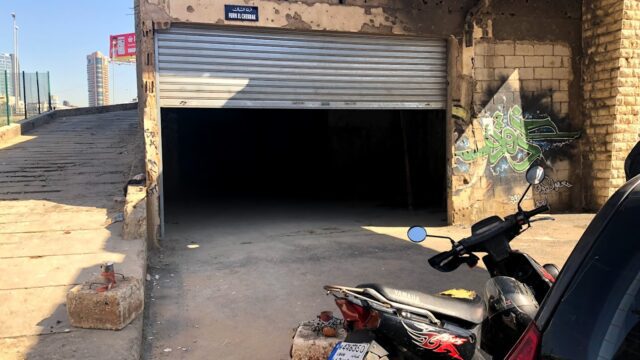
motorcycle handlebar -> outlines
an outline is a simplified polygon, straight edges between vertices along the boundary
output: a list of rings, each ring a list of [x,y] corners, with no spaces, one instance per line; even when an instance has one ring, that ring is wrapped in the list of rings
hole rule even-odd
[[[446,260],[452,256],[457,255],[457,253],[453,248],[452,250],[446,251],[435,255],[428,260],[429,264],[433,266],[433,267],[437,267],[441,264]]]
[[[484,242],[501,234],[514,231],[514,227],[520,228],[522,224],[517,220],[519,212],[511,216],[507,216],[503,222],[489,228],[487,230],[471,236],[460,241],[459,244],[463,246],[463,248],[467,249],[476,245]],[[527,220],[536,215],[550,210],[549,205],[544,205],[529,211],[524,211],[520,214]]]
[[[456,249],[451,249],[453,250],[446,251],[435,255],[428,260],[429,264],[435,269],[442,272],[449,272],[455,270],[459,266],[458,262],[452,261],[458,257],[458,253]]]
[[[473,251],[472,248],[477,245],[485,242],[501,234],[509,231],[515,226],[517,226],[515,220],[511,217],[507,217],[505,220],[483,231],[463,239],[458,242],[463,248],[458,250],[468,250]]]
[[[547,205],[543,205],[539,207],[530,211],[525,211],[524,213],[527,219],[528,219],[532,217],[541,213],[546,212],[550,210],[550,207]]]
[[[457,243],[461,246],[455,246],[450,250],[437,254],[429,259],[429,264],[434,268],[440,271],[447,272],[451,271],[458,267],[460,262],[454,260],[468,251],[473,251],[473,247],[490,239],[505,233],[513,231],[515,226],[520,228],[521,224],[516,220],[518,213],[513,216],[506,217],[504,221],[476,234],[461,240]],[[527,221],[531,217],[550,210],[549,205],[544,205],[529,211],[525,211],[521,213]]]

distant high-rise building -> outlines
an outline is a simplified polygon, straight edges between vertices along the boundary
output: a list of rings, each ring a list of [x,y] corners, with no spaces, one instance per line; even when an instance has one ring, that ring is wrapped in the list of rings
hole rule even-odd
[[[7,70],[7,76],[8,84],[7,88],[10,96],[15,96],[16,90],[14,84],[14,58],[13,54],[2,53],[0,56],[0,93],[4,95],[5,89],[5,82],[4,71]]]
[[[51,95],[51,107],[54,109],[58,108],[61,104],[60,103],[59,97],[56,95]]]
[[[87,56],[87,67],[88,89],[88,94],[89,106],[101,106],[110,104],[109,89],[109,73],[108,69],[109,59],[100,52],[97,51]]]

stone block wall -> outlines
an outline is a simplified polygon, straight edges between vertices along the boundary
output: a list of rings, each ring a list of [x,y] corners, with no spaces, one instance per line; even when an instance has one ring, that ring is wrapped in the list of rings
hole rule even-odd
[[[474,93],[474,106],[477,113],[481,112],[486,104],[491,102],[497,105],[504,103],[504,99],[496,98],[494,89],[498,89],[512,76],[517,77],[519,86],[514,91],[520,92],[525,96],[545,95],[544,101],[546,105],[551,105],[554,112],[561,117],[569,114],[569,83],[572,79],[571,62],[571,49],[565,44],[521,42],[513,41],[497,41],[493,42],[483,41],[476,44],[474,61],[476,85]]]
[[[584,56],[582,73],[583,83],[585,130],[584,148],[583,155],[586,173],[585,182],[586,195],[585,202],[588,207],[596,209],[603,205],[611,194],[625,182],[624,163],[626,156],[638,140],[638,134],[640,130],[640,0],[589,0],[583,2],[583,38]]]
[[[579,182],[580,157],[577,147],[581,127],[570,118],[570,85],[573,80],[571,47],[566,42],[500,41],[489,39],[479,39],[474,43],[473,64],[474,89],[469,121],[457,121],[454,136],[454,152],[452,178],[454,213],[453,222],[471,222],[489,214],[503,214],[512,213],[519,198],[527,185],[523,175],[531,164],[538,164],[544,166],[547,176],[542,184],[535,186],[527,198],[527,206],[548,202],[555,210],[572,209],[571,192],[575,190],[574,184]]]

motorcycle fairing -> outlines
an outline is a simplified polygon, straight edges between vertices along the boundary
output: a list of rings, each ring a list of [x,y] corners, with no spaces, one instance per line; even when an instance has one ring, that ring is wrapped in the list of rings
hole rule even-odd
[[[476,348],[476,334],[471,331],[445,324],[444,326],[436,326],[421,322],[386,314],[381,325],[386,328],[385,334],[392,335],[390,340],[406,339],[398,344],[408,349],[415,358],[468,360],[473,358]],[[405,333],[404,337],[399,333]],[[398,335],[393,336],[394,333]]]

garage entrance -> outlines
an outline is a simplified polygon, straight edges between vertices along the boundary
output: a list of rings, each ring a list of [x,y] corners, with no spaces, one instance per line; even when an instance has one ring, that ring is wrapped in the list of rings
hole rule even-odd
[[[172,202],[188,199],[213,200],[240,198],[265,199],[371,201],[382,205],[424,207],[443,209],[445,202],[445,120],[444,111],[336,110],[214,109],[162,109],[164,187],[165,200],[169,207]]]
[[[163,149],[163,200],[168,210],[174,201],[189,199],[269,199],[372,201],[379,204],[444,209],[446,156],[445,127],[446,89],[446,43],[440,39],[324,32],[308,32],[263,28],[203,26],[172,24],[171,28],[157,32],[157,54],[158,92],[161,114]]]

